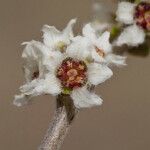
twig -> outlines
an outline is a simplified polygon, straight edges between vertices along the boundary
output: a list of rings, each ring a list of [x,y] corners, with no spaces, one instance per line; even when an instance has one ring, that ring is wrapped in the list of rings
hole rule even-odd
[[[49,128],[40,147],[39,146],[39,150],[59,150],[69,129],[72,122],[74,118],[77,113],[77,109],[75,109],[72,99],[69,96],[61,95],[57,97],[57,106],[56,110],[55,115],[51,123],[50,124]]]

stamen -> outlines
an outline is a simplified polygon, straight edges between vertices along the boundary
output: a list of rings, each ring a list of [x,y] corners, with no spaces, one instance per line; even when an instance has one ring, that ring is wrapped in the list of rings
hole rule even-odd
[[[56,46],[62,53],[65,52],[65,51],[67,47],[66,43],[62,42],[64,41],[60,41],[56,44],[58,45]]]
[[[97,47],[95,47],[96,51],[99,55],[99,56],[104,57],[105,55],[104,51],[101,49]]]
[[[138,4],[136,8],[134,17],[136,21],[136,24],[140,26],[144,29],[150,31],[150,3],[146,2],[142,2]]]
[[[74,88],[81,87],[85,85],[87,81],[87,67],[85,63],[83,61],[75,60],[72,58],[68,58],[64,60],[61,65],[58,69],[57,72],[57,78],[60,80],[63,87],[63,88],[67,89],[65,88],[72,90]]]

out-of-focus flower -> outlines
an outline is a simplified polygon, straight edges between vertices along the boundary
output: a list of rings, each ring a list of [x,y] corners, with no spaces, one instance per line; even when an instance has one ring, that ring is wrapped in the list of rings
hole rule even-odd
[[[116,14],[117,17],[116,20],[126,25],[127,25],[122,32],[118,38],[116,42],[117,47],[118,46],[122,46],[120,45],[126,44],[130,46],[136,46],[143,43],[145,39],[146,33],[148,33],[150,30],[150,3],[145,1],[139,3],[137,3],[139,4],[127,2],[121,2],[118,4],[118,8]]]
[[[98,20],[93,20],[95,21],[91,22],[91,26],[93,27],[96,32],[96,34],[100,34],[99,35],[103,33],[104,31],[108,31],[111,27],[111,24],[110,23],[106,23],[105,21],[105,23],[101,22]]]
[[[76,20],[71,20],[66,28],[63,32],[60,32],[53,27],[49,27],[44,30],[44,43],[39,42],[37,41],[25,42],[26,46],[23,52],[22,57],[24,58],[25,62],[24,68],[25,72],[26,83],[20,87],[21,94],[15,96],[14,105],[21,106],[28,103],[31,98],[43,94],[50,94],[54,95],[62,94],[66,94],[70,95],[74,103],[77,108],[90,107],[102,104],[102,99],[94,93],[89,91],[88,88],[93,85],[95,86],[102,83],[111,77],[113,73],[108,66],[109,64],[124,65],[125,58],[123,57],[112,54],[112,47],[109,41],[110,32],[104,32],[99,38],[96,34],[95,31],[90,24],[85,25],[83,29],[83,36],[79,36],[73,37],[72,26]],[[57,47],[61,42],[65,43],[65,49],[62,51],[61,47]]]

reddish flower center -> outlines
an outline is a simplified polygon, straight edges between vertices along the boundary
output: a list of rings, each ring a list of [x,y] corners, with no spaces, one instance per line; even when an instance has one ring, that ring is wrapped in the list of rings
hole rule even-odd
[[[150,31],[150,3],[146,2],[142,2],[140,3],[136,6],[136,8],[134,18],[135,18],[137,25],[141,26],[143,29]]]
[[[65,89],[66,88],[67,88],[71,90],[76,87],[82,87],[87,81],[87,67],[85,63],[83,61],[75,60],[71,58],[68,58],[64,60],[61,65],[57,70],[57,78],[60,79],[61,83]]]

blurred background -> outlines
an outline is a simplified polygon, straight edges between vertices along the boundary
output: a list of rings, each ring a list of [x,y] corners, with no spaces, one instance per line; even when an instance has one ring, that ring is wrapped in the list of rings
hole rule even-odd
[[[55,98],[48,95],[34,98],[33,103],[28,106],[26,106],[19,108],[13,105],[13,95],[19,92],[18,87],[24,83],[24,76],[22,70],[22,62],[21,58],[22,48],[20,44],[24,41],[29,41],[33,39],[37,40],[41,40],[41,28],[44,24],[55,25],[58,29],[63,29],[71,18],[77,17],[78,21],[74,32],[79,33],[84,23],[90,21],[93,15],[92,12],[92,5],[94,1],[90,0],[0,0],[0,150],[36,150],[44,136],[54,112],[55,108]],[[63,145],[62,150],[150,150],[150,71],[149,67],[150,63],[150,57],[141,57],[127,54],[127,66],[121,69],[117,68],[113,68],[114,76],[96,89],[96,93],[100,95],[104,100],[103,106],[90,109],[81,110],[81,111],[75,120],[70,132],[67,137]],[[117,0],[100,0],[97,2],[105,2],[105,9],[115,12]]]

